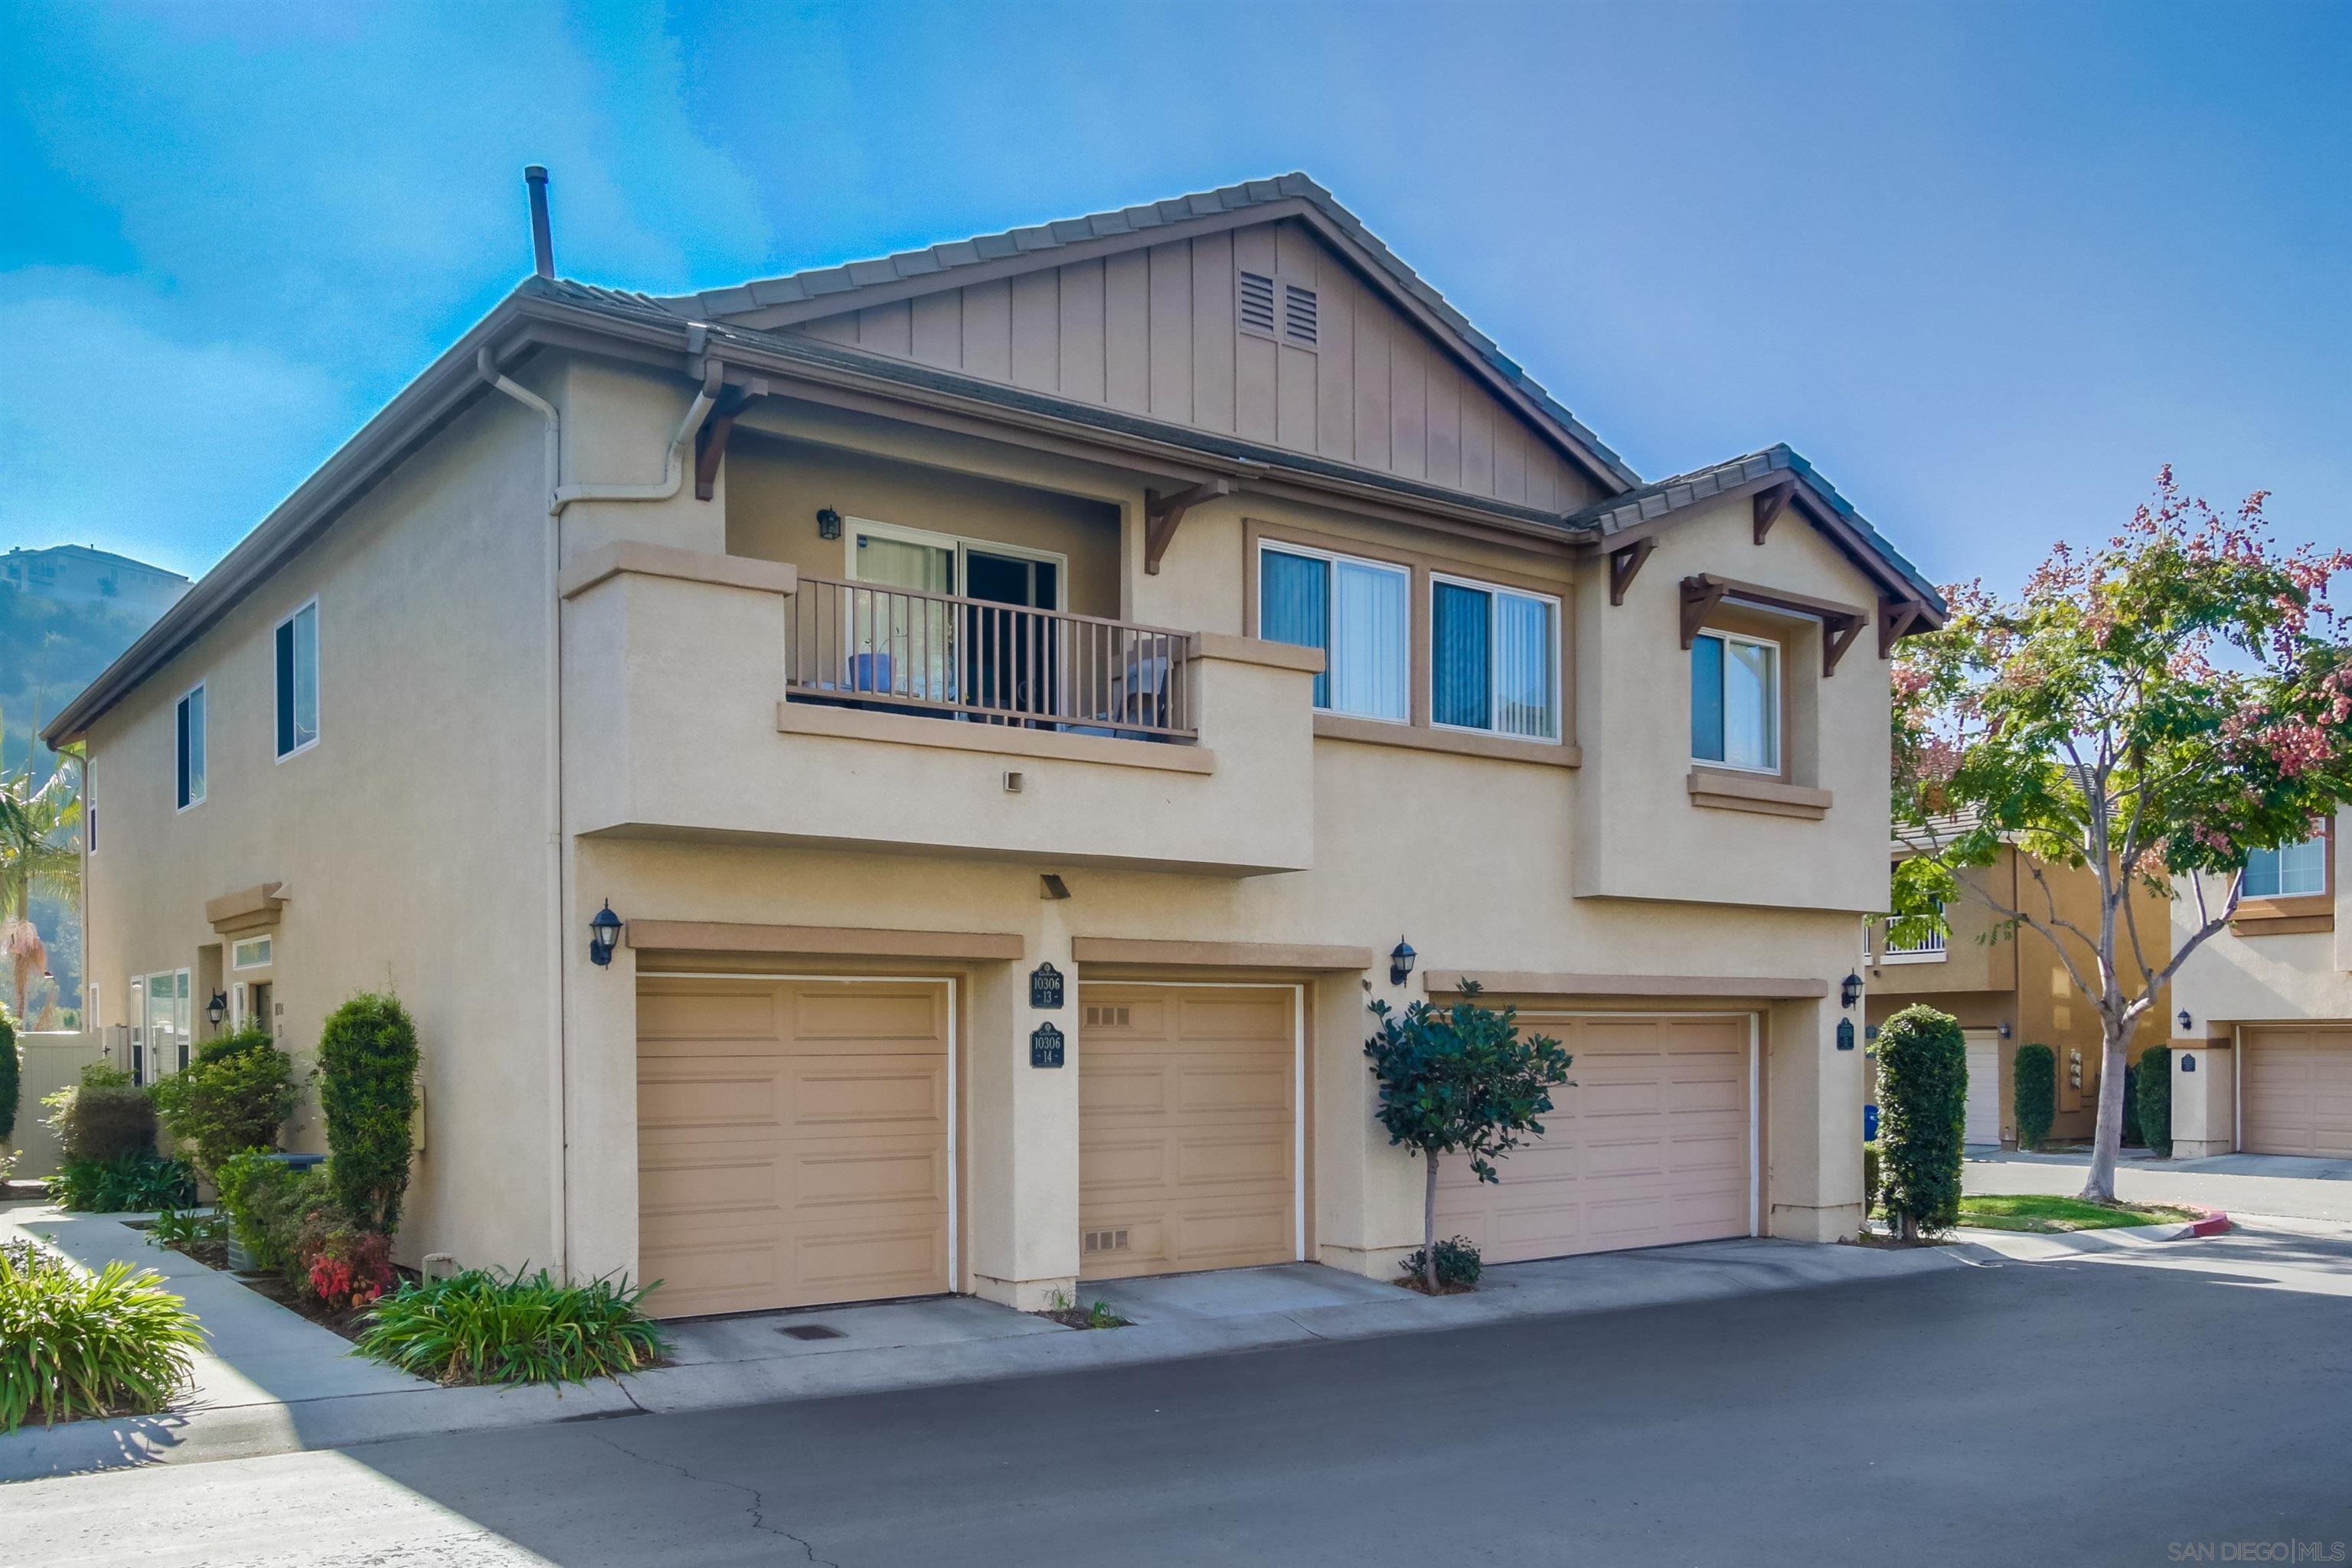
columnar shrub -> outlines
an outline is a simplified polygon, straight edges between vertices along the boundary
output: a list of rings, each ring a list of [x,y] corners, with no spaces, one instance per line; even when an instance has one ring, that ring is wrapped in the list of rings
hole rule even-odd
[[[2054,1117],[2056,1094],[2056,1058],[2052,1048],[2040,1043],[2020,1046],[2014,1057],[2013,1110],[2020,1147],[2030,1151],[2040,1149],[2047,1138]]]
[[[266,1031],[255,1026],[206,1042],[188,1068],[162,1079],[152,1090],[156,1105],[183,1153],[205,1174],[212,1177],[230,1156],[248,1150],[274,1148],[281,1125],[293,1114],[299,1094],[291,1060]]]
[[[331,1153],[330,1185],[340,1206],[353,1223],[390,1235],[396,1230],[409,1174],[418,1050],[414,1023],[395,997],[365,993],[348,1001],[326,1020],[319,1040],[320,1098]]]
[[[9,1143],[13,1139],[21,1090],[20,1063],[15,1026],[5,1008],[0,1008],[0,1144]]]
[[[2134,1102],[2130,1108],[2146,1146],[2159,1158],[2169,1158],[2172,1146],[2171,1118],[2172,1079],[2169,1046],[2154,1046],[2147,1048],[2137,1059],[2132,1088]]]
[[[1906,1238],[1950,1228],[1958,1220],[1968,1074],[1964,1037],[1956,1018],[1922,1004],[1895,1013],[1882,1027],[1877,1056],[1880,1075],[1882,1189],[1884,1205]]]

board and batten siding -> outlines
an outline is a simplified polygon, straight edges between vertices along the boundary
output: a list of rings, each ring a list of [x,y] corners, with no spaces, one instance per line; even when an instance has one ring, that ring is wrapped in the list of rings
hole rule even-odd
[[[808,321],[797,329],[832,342],[1518,504],[1570,510],[1599,499],[1601,491],[1422,330],[1387,304],[1300,224],[1261,225],[973,284]],[[1309,286],[1318,293],[1318,345],[1312,350],[1240,331],[1234,296],[1240,269]]]

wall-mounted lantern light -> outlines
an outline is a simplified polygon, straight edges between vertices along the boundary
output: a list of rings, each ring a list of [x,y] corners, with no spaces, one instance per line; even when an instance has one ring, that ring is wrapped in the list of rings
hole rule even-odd
[[[592,963],[599,966],[609,965],[614,949],[623,928],[623,921],[610,908],[609,900],[605,900],[604,907],[590,921],[590,939],[589,953]]]
[[[2177,1020],[2180,1033],[2186,1035],[2191,1030],[2193,1020],[2189,1011],[2183,1009],[2177,1015]]]
[[[1402,938],[1391,953],[1391,980],[1392,984],[1403,985],[1412,970],[1418,953]]]
[[[227,1010],[227,998],[225,993],[216,991],[213,994],[207,1005],[206,1013],[209,1022],[216,1028],[222,1024]]]
[[[842,519],[837,510],[826,507],[817,511],[815,515],[820,538],[824,540],[837,540],[841,537]]]
[[[1850,973],[1841,984],[1841,997],[1843,1008],[1852,1009],[1861,998],[1864,984],[1858,973]]]
[[[1998,1037],[2003,1040],[2011,1037],[2012,1026],[2005,1020],[1997,1026]]]

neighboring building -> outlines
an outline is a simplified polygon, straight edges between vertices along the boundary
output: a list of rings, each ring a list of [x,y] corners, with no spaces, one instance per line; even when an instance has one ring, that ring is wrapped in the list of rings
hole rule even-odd
[[[174,604],[191,586],[190,578],[122,555],[81,545],[68,544],[41,549],[12,548],[0,556],[0,584],[67,604],[110,604],[152,618]]]
[[[325,465],[48,729],[90,748],[89,972],[152,1071],[177,1065],[215,995],[308,1050],[326,1013],[358,989],[396,988],[424,1039],[425,1137],[400,1252],[666,1279],[656,1310],[678,1315],[958,1289],[1034,1308],[1084,1279],[1305,1258],[1382,1274],[1421,1237],[1421,1173],[1373,1121],[1366,1001],[1450,996],[1473,978],[1575,1053],[1548,1139],[1492,1187],[1450,1162],[1442,1221],[1502,1259],[1755,1233],[1828,1241],[1860,1225],[1861,1052],[1837,1047],[1858,919],[1887,900],[1889,662],[1895,639],[1943,616],[1933,588],[1787,447],[1646,484],[1315,184],[1296,176],[670,300],[541,278],[520,286]],[[607,963],[591,960],[592,916],[626,922]]]
[[[2231,925],[2189,956],[2174,980],[2174,1131],[2176,1154],[2248,1152],[2352,1158],[2352,811],[2341,811],[2304,843],[2254,855],[2246,868],[2244,894]],[[2194,898],[2186,889],[2176,912],[2176,940],[2185,940],[2199,925]],[[2217,878],[2205,879],[2205,897],[2217,908],[2228,890]]]
[[[1969,1074],[1965,1136],[1971,1144],[2015,1143],[2015,1053],[2021,1044],[2047,1044],[2057,1060],[2053,1139],[2088,1139],[2095,1134],[2105,1040],[2100,1014],[2078,988],[2050,938],[2022,926],[2011,936],[1984,898],[1965,892],[1944,910],[1945,931],[1906,945],[1888,942],[1883,921],[1871,922],[1865,940],[1869,959],[1866,1013],[1871,1033],[1905,1006],[1924,1003],[1955,1016],[1966,1033]],[[2041,910],[2045,893],[2028,858],[2006,845],[1992,865],[1962,872],[1962,878],[2007,908]],[[2097,930],[2098,883],[2090,869],[2043,864],[2038,868],[2059,917],[2090,931]],[[2150,966],[2160,969],[2173,952],[2169,900],[2142,889],[2132,896]],[[2128,1060],[2167,1039],[2168,996],[2161,991],[2128,1047]],[[2089,942],[2065,938],[2081,973],[2096,976],[2095,954]]]

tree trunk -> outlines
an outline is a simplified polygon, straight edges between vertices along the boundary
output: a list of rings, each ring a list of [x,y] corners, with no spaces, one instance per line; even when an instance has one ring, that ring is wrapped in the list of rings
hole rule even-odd
[[[1435,1219],[1438,1188],[1438,1154],[1431,1152],[1424,1155],[1426,1167],[1424,1209],[1423,1282],[1428,1294],[1434,1295],[1438,1288],[1434,1249],[1436,1223]]]
[[[2115,1174],[2121,1144],[2123,1120],[2127,1109],[2125,1103],[2127,1039],[2111,1020],[2105,1021],[2101,1080],[2093,1155],[2084,1187],[2078,1195],[2085,1201],[2115,1203]]]

